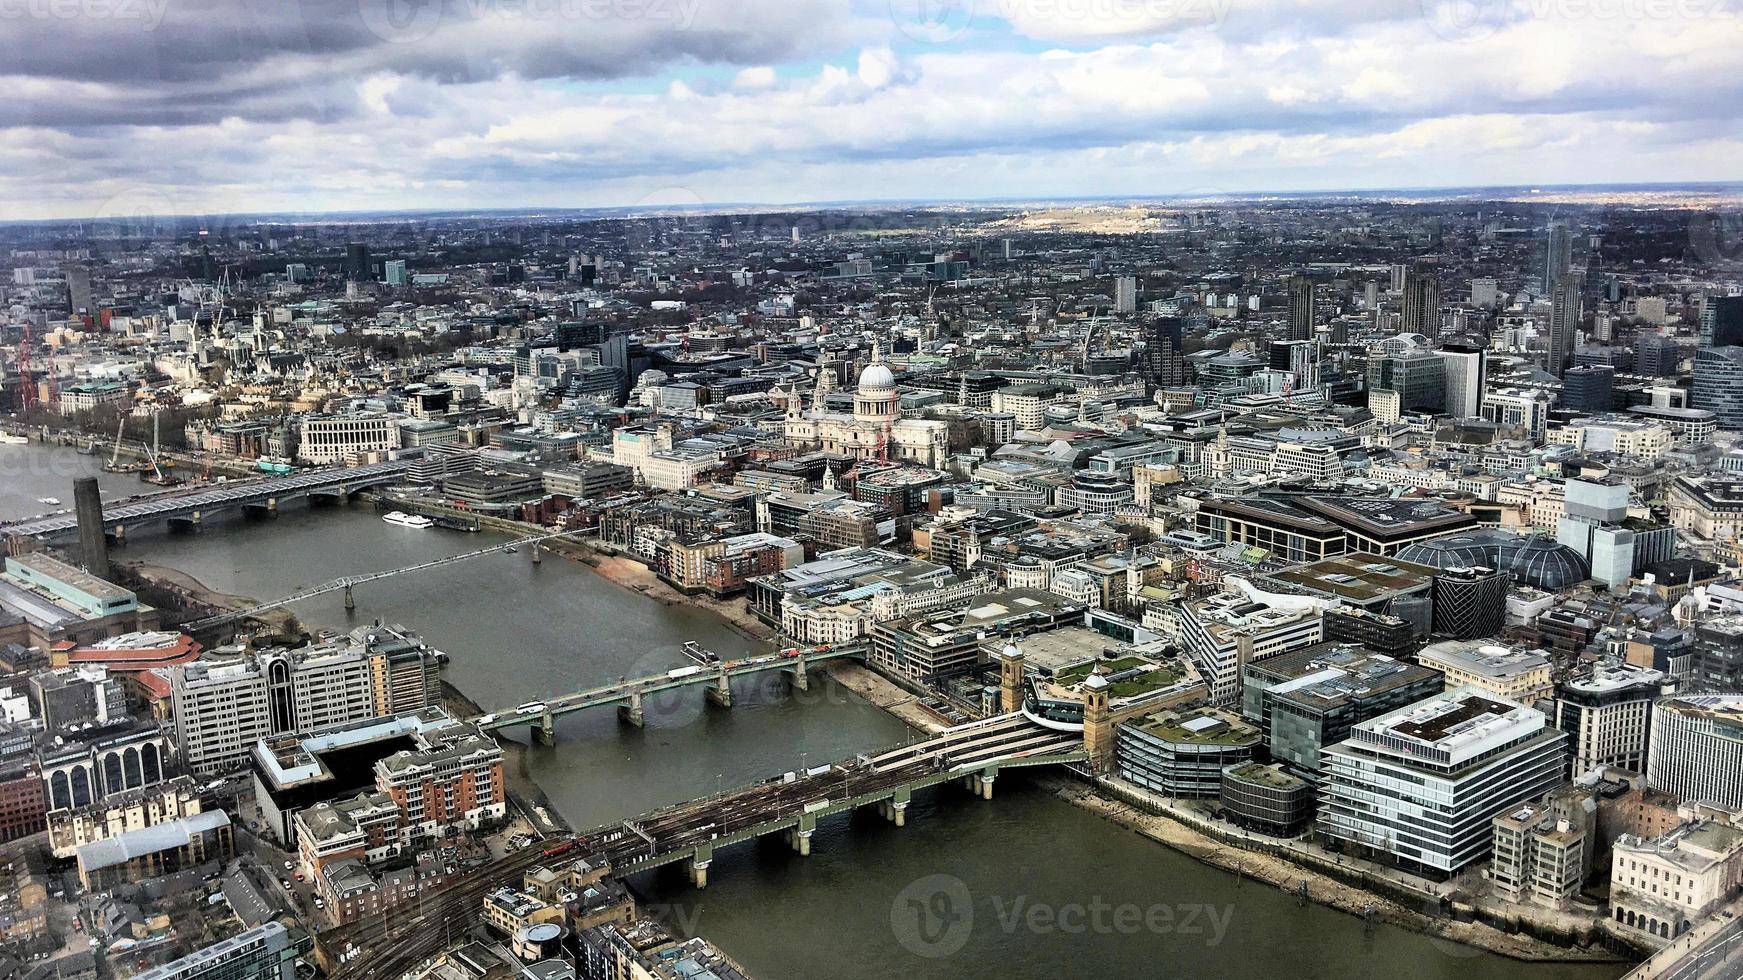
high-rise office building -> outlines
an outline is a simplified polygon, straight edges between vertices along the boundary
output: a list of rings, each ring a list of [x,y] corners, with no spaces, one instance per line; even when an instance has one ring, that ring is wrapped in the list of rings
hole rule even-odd
[[[404,286],[407,281],[407,269],[405,260],[389,260],[384,263],[384,278],[387,284],[395,286]]]
[[[1690,398],[1692,407],[1713,412],[1719,428],[1743,429],[1743,348],[1735,345],[1698,349],[1694,362],[1693,385]]]
[[[1637,373],[1659,377],[1676,376],[1681,357],[1681,349],[1676,340],[1657,332],[1638,334],[1635,343],[1635,369]]]
[[[369,278],[370,266],[369,252],[366,244],[359,242],[347,243],[345,257],[345,274],[347,279],[354,282],[360,282]]]
[[[1571,266],[1571,232],[1566,223],[1560,220],[1550,221],[1547,231],[1545,261],[1541,285],[1544,292],[1551,292],[1567,275]]]
[[[1581,365],[1567,369],[1563,376],[1562,408],[1576,411],[1607,412],[1613,408],[1615,388],[1615,369],[1607,365]]]
[[[1390,355],[1375,353],[1370,356],[1367,377],[1369,391],[1387,390],[1398,392],[1403,410],[1439,413],[1444,410],[1447,391],[1445,362],[1435,351],[1413,349]]]
[[[1130,313],[1135,312],[1137,304],[1137,279],[1132,276],[1120,276],[1115,279],[1115,311],[1121,313]]]
[[[90,269],[82,265],[75,265],[67,268],[66,273],[70,312],[75,315],[87,314],[94,315]]]
[[[1620,480],[1588,478],[1567,479],[1565,486],[1565,510],[1557,525],[1557,542],[1575,550],[1588,561],[1592,578],[1613,588],[1624,587],[1635,572],[1647,564],[1672,557],[1675,544],[1675,529],[1628,517],[1630,486]]]
[[[1443,569],[1434,576],[1432,610],[1434,633],[1461,639],[1477,639],[1499,635],[1505,623],[1506,600],[1511,582],[1510,574],[1494,569],[1481,567]]]
[[[1654,701],[1668,690],[1669,680],[1662,671],[1626,663],[1594,665],[1580,676],[1559,683],[1554,703],[1554,721],[1570,737],[1571,775],[1578,776],[1600,766],[1617,766],[1636,773],[1644,770]]]
[[[1473,418],[1481,416],[1484,389],[1486,382],[1486,351],[1472,344],[1456,340],[1448,343],[1437,352],[1444,365],[1445,389],[1445,411],[1455,418]]]
[[[1432,340],[1438,338],[1440,331],[1440,298],[1438,281],[1432,272],[1411,272],[1406,275],[1403,300],[1403,332],[1420,334]]]
[[[1562,780],[1566,738],[1537,710],[1470,688],[1459,688],[1356,725],[1348,739],[1323,749],[1319,833],[1324,837],[1426,873],[1448,876],[1487,855],[1492,845],[1491,819],[1518,803],[1539,799]]]
[[[1708,297],[1700,314],[1699,329],[1700,347],[1743,346],[1743,296]]]
[[[1142,362],[1145,375],[1148,381],[1157,386],[1172,386],[1185,384],[1187,380],[1186,364],[1182,351],[1183,322],[1180,317],[1162,316],[1151,321],[1146,328],[1146,343]]]
[[[1304,275],[1292,275],[1288,281],[1289,327],[1288,340],[1309,340],[1313,335],[1315,315],[1314,298],[1314,284],[1311,278]]]
[[[1498,281],[1493,278],[1475,278],[1470,281],[1470,303],[1474,306],[1487,308],[1495,306],[1499,300]]]
[[[1577,336],[1577,330],[1580,314],[1580,284],[1575,277],[1564,275],[1552,289],[1547,368],[1549,373],[1559,378],[1563,376],[1572,359]]]
[[[1671,794],[1683,801],[1711,804],[1731,810],[1743,809],[1743,694],[1684,695],[1660,700],[1654,706],[1648,743],[1647,782],[1652,789]]]

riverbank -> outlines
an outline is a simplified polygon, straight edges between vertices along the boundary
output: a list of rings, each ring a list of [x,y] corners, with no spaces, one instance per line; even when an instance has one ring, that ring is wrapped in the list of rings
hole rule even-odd
[[[1057,775],[1036,777],[1056,796],[1199,861],[1295,895],[1305,891],[1306,899],[1343,912],[1415,931],[1434,938],[1528,962],[1627,963],[1627,959],[1601,946],[1562,946],[1522,934],[1509,933],[1486,924],[1433,914],[1368,889],[1356,886],[1280,856],[1227,843],[1167,814],[1149,812],[1112,796],[1096,784]]]
[[[687,604],[710,611],[720,617],[736,632],[755,640],[773,640],[775,632],[752,613],[744,602],[738,599],[718,600],[706,595],[684,593],[660,579],[647,565],[632,557],[595,550],[593,560],[587,563],[596,572],[609,581],[668,606]]]
[[[260,603],[257,598],[220,592],[211,588],[190,574],[175,568],[134,561],[121,561],[115,565],[124,572],[119,578],[133,577],[134,581],[123,584],[160,589],[171,599],[185,603],[184,609],[198,616],[250,608]],[[290,609],[282,607],[253,614],[248,618],[266,626],[275,637],[296,638],[304,632],[301,623]]]
[[[1036,780],[1059,798],[1201,862],[1296,894],[1305,880],[1308,900],[1360,917],[1369,917],[1439,939],[1529,962],[1627,962],[1603,947],[1561,946],[1525,935],[1506,932],[1482,923],[1434,915],[1272,854],[1229,844],[1167,815],[1147,812],[1113,797],[1098,785],[1062,775],[1037,776]],[[949,726],[923,707],[915,695],[859,663],[840,662],[829,665],[828,672],[852,692],[929,735]]]
[[[529,746],[503,737],[498,733],[494,736],[504,755],[505,792],[512,809],[519,809],[532,828],[542,834],[563,834],[572,830],[538,782],[531,776],[528,764]],[[441,682],[441,705],[456,718],[479,717],[485,710],[445,678]]]

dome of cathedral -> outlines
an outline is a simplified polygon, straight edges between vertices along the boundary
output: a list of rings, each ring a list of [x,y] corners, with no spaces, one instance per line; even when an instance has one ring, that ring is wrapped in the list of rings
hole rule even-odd
[[[858,384],[859,391],[886,391],[893,390],[897,385],[892,371],[882,363],[874,362],[866,367],[859,377]]]
[[[880,346],[874,345],[871,361],[858,378],[858,390],[863,393],[881,393],[895,391],[896,381],[892,371],[883,363]]]

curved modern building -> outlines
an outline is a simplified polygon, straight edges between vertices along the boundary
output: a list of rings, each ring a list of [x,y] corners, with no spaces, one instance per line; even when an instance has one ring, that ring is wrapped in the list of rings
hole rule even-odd
[[[1408,545],[1396,554],[1399,559],[1442,569],[1484,567],[1509,572],[1517,581],[1550,591],[1565,589],[1589,577],[1590,569],[1585,559],[1575,550],[1546,537],[1518,535],[1498,530],[1482,529],[1443,536]]]
[[[1654,705],[1648,746],[1647,779],[1650,788],[1674,795],[1684,802],[1702,802],[1734,810],[1743,808],[1743,694],[1681,696],[1661,699]]]
[[[1506,574],[1488,567],[1447,568],[1434,577],[1432,614],[1435,633],[1466,640],[1498,636],[1505,624],[1506,600],[1510,583]]]

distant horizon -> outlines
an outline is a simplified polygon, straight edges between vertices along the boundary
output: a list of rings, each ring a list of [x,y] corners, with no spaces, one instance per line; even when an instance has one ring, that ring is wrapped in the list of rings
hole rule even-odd
[[[934,197],[813,200],[793,202],[731,201],[685,204],[531,205],[488,207],[421,207],[311,211],[283,210],[92,215],[0,220],[0,227],[47,226],[89,223],[111,224],[152,220],[181,222],[208,219],[291,219],[297,222],[371,218],[387,220],[397,217],[521,216],[558,215],[598,219],[668,213],[691,214],[775,213],[869,209],[960,208],[1005,209],[1024,206],[1066,206],[1086,204],[1143,204],[1164,202],[1259,203],[1268,200],[1310,201],[1367,200],[1377,203],[1393,200],[1406,204],[1450,202],[1530,204],[1529,195],[1580,192],[1598,195],[1596,200],[1572,204],[1545,199],[1544,205],[1594,207],[1625,202],[1625,195],[1652,192],[1702,191],[1735,198],[1735,205],[1743,208],[1743,180],[1693,180],[1652,182],[1537,183],[1314,189],[1271,189],[1214,193],[1165,193],[1082,195],[1030,195],[950,198]],[[1685,207],[1665,206],[1666,210],[1701,208],[1693,202]],[[1606,201],[1604,193],[1618,195]]]
[[[149,215],[326,214],[547,208],[735,207],[752,202],[868,202],[957,200],[1042,201],[1171,195],[1217,197],[1388,189],[1709,183],[1743,155],[1743,13],[1722,0],[1622,3],[1443,0],[552,0],[219,0],[19,3],[0,34],[11,95],[0,108],[0,219],[30,221]]]

